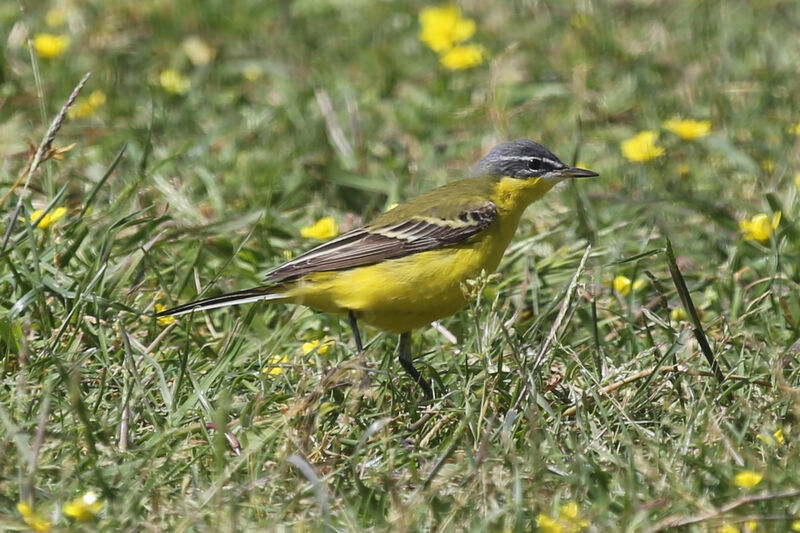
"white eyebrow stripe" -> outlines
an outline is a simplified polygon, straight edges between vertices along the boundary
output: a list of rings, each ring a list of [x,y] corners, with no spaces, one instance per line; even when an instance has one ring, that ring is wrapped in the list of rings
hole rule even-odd
[[[548,163],[557,168],[558,168],[564,164],[560,162],[546,157],[532,156],[500,156],[499,159],[502,160],[527,161],[535,161],[544,162]]]

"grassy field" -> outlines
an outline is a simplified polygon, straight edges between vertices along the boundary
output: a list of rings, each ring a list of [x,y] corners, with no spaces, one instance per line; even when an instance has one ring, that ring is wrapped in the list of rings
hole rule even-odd
[[[0,2],[0,234],[0,530],[248,531],[268,530],[521,531],[800,531],[800,89],[800,4],[794,1],[463,1],[449,49],[420,38],[422,2],[351,0],[192,2],[187,0],[35,1]],[[497,275],[472,283],[470,308],[412,336],[417,365],[441,393],[428,403],[396,362],[396,337],[365,329],[366,353],[357,358],[347,322],[303,308],[257,304],[157,322],[152,310],[259,283],[265,270],[317,244],[313,224],[330,216],[341,233],[396,203],[462,176],[498,141],[522,136],[540,141],[565,160],[600,172],[601,178],[562,185],[528,210]],[[31,168],[46,131],[83,75],[92,73],[38,168]],[[718,382],[706,356],[711,354],[725,378]],[[685,282],[692,305],[681,303],[681,280]]]

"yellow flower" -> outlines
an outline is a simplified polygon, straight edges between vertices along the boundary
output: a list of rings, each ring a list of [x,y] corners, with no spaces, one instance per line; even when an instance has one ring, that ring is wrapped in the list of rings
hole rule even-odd
[[[785,443],[785,438],[782,429],[777,429],[779,430],[774,431],[771,436],[760,433],[756,435],[756,439],[770,446],[781,445]]]
[[[560,507],[558,517],[553,517],[542,513],[537,516],[537,525],[542,532],[547,533],[576,533],[588,525],[588,521],[584,519],[579,519],[579,508],[577,502],[568,502]]]
[[[63,9],[57,8],[53,8],[48,10],[45,16],[45,22],[49,27],[54,28],[61,27],[66,23],[67,13]]]
[[[79,99],[74,106],[69,109],[68,116],[73,119],[78,118],[85,118],[94,114],[98,108],[104,105],[106,101],[106,94],[101,90],[94,90],[88,97]]]
[[[56,35],[45,33],[38,33],[33,40],[33,46],[36,53],[40,58],[47,59],[57,58],[62,55],[71,42],[69,36],[63,35]]]
[[[203,40],[196,36],[190,36],[181,44],[184,52],[194,66],[200,66],[208,64],[215,56],[216,50],[206,44]]]
[[[445,68],[449,70],[464,70],[479,65],[483,62],[485,54],[485,50],[482,46],[475,44],[469,44],[458,46],[451,49],[440,56],[440,64]]]
[[[323,355],[328,352],[329,348],[334,343],[326,335],[322,340],[316,339],[310,341],[303,344],[301,348],[303,355],[306,355],[311,352],[315,350],[319,355]]]
[[[663,127],[685,140],[691,140],[705,136],[709,134],[711,127],[711,122],[707,120],[700,121],[689,119],[685,120],[677,119],[671,119],[664,122]]]
[[[45,229],[63,217],[68,212],[64,207],[57,207],[42,217],[43,209],[36,209],[30,216],[30,223],[39,220],[37,227],[41,229]]]
[[[791,527],[792,531],[796,532],[800,532],[800,520],[796,520],[792,522]]]
[[[639,290],[645,285],[645,281],[640,279],[640,280],[633,281],[623,275],[618,275],[613,280],[611,284],[613,288],[623,296],[625,296],[630,293],[631,289],[635,291]]]
[[[463,18],[460,10],[457,6],[450,4],[438,6],[432,6],[422,9],[419,15],[419,20],[421,28],[419,39],[430,48],[438,53],[445,52],[457,44],[466,41],[475,33],[476,25],[474,21],[467,18]]]
[[[737,527],[730,524],[724,524],[717,528],[717,533],[740,533],[738,528]]]
[[[303,237],[308,238],[312,238],[320,240],[327,240],[338,235],[338,226],[335,220],[331,217],[323,217],[316,222],[315,224],[301,228],[300,232]]]
[[[678,322],[687,320],[687,316],[686,312],[683,307],[677,307],[670,312],[670,317],[672,321]]]
[[[665,150],[656,144],[658,134],[653,131],[647,130],[639,133],[633,137],[622,142],[621,145],[621,150],[625,158],[633,162],[646,162],[657,158],[664,154]]]
[[[168,326],[176,321],[176,316],[162,316],[157,318],[157,323],[161,326]],[[167,308],[164,304],[158,303],[154,306],[155,311],[158,313],[165,311]]]
[[[190,80],[173,69],[164,69],[159,76],[159,82],[162,88],[166,91],[173,94],[183,94],[190,88],[191,84]]]
[[[745,525],[749,531],[756,531],[758,527],[758,523],[754,520],[750,520],[745,522]]]
[[[62,510],[65,515],[78,521],[87,521],[93,518],[102,510],[104,503],[99,497],[98,494],[92,491],[89,491],[79,497],[74,499],[63,506]]]
[[[792,134],[796,135],[800,135],[800,122],[798,122],[798,123],[789,127],[787,131]]]
[[[289,360],[288,356],[276,354],[271,356],[268,361],[268,366],[262,369],[262,373],[272,376],[278,375],[282,373],[283,369],[281,365],[287,364]]]
[[[628,294],[630,291],[632,283],[630,279],[625,276],[619,275],[614,278],[612,284],[613,288],[618,292],[624,296]]]
[[[560,518],[565,519],[572,521],[577,520],[579,508],[577,502],[568,502],[561,506],[559,513]]]
[[[734,484],[739,487],[744,488],[753,488],[761,482],[763,478],[763,474],[753,471],[745,470],[736,474],[734,480]]]
[[[545,514],[539,514],[537,517],[537,525],[540,530],[544,533],[563,533],[564,529],[562,525],[558,523],[558,521]]]
[[[772,233],[779,225],[781,217],[781,211],[776,211],[771,220],[767,214],[761,213],[754,216],[750,220],[745,219],[739,221],[739,226],[744,238],[748,240],[755,240],[761,242],[768,241]]]
[[[19,502],[16,507],[26,525],[38,533],[44,533],[49,532],[52,527],[52,524],[34,512],[33,508],[27,502]]]

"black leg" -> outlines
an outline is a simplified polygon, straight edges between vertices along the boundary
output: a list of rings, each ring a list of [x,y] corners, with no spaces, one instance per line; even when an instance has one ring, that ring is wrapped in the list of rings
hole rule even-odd
[[[357,319],[353,311],[348,311],[348,319],[353,332],[358,354],[363,354],[363,347],[358,326]]]
[[[423,390],[424,396],[429,400],[433,398],[432,390],[430,385],[420,374],[414,367],[412,363],[411,352],[411,341],[410,332],[401,333],[399,348],[399,359],[401,364],[405,370]]]

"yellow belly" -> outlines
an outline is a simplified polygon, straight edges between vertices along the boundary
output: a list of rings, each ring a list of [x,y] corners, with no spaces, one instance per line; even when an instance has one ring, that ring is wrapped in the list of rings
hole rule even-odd
[[[398,333],[406,332],[452,314],[466,305],[460,284],[484,271],[493,272],[497,267],[508,242],[499,234],[484,236],[479,245],[469,243],[416,254],[346,271],[326,272],[312,274],[291,285],[285,293],[289,300],[327,312],[344,315],[353,310],[359,319],[381,330]]]

